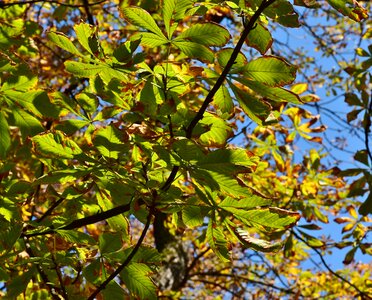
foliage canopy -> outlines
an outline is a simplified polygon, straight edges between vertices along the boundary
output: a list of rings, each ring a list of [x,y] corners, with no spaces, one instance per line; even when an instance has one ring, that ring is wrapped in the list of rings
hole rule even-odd
[[[127,297],[142,299],[233,296],[239,298],[331,298],[370,299],[372,286],[370,265],[352,261],[358,250],[367,256],[372,254],[368,237],[372,198],[370,193],[372,156],[369,144],[372,105],[371,86],[372,45],[364,47],[372,34],[367,8],[355,1],[272,0],[224,1],[168,0],[159,1],[111,0],[90,1],[86,0],[42,1],[0,1],[0,264],[1,295],[6,299],[123,299]],[[349,109],[345,122],[362,130],[365,148],[355,151],[356,167],[342,169],[326,162],[328,148],[322,137],[327,127],[317,114],[324,106],[315,92],[321,84],[330,85],[334,96],[341,92]],[[334,58],[340,67],[330,73],[317,69],[327,80],[307,76],[307,69],[316,64],[311,58],[275,37],[279,30],[292,32],[305,27],[316,40],[325,56]],[[351,64],[340,60],[334,47],[347,47],[333,33],[360,38]],[[343,263],[353,267],[337,271],[332,269],[323,256],[336,248],[347,249]],[[341,240],[335,241],[316,232],[329,222],[343,224]],[[316,17],[325,19],[329,32],[320,34],[308,23]],[[312,271],[303,265],[314,254],[325,267]],[[326,18],[334,18],[337,24],[329,25]],[[302,153],[297,147],[309,142]]]

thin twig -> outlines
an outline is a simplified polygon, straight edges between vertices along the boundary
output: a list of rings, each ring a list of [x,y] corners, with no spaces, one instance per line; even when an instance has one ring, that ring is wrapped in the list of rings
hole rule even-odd
[[[367,299],[371,299],[372,294],[368,294],[359,289],[356,285],[349,281],[345,278],[337,273],[329,267],[322,254],[318,249],[312,246],[304,239],[298,234],[293,230],[291,230],[291,231],[295,237],[303,242],[315,252],[319,257],[322,263],[327,270],[333,275],[353,288],[361,295],[365,297],[367,297]]]
[[[152,213],[151,209],[148,215],[147,220],[147,221],[141,235],[132,251],[131,252],[125,260],[108,278],[89,296],[88,300],[93,300],[118,274],[130,263],[132,259],[139,249],[146,235],[148,230],[151,223]]]

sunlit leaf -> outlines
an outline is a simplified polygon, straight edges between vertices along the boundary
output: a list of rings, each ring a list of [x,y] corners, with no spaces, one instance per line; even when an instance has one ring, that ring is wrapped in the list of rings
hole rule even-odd
[[[148,30],[153,33],[160,37],[162,39],[166,39],[164,35],[152,17],[147,11],[142,9],[143,8],[135,7],[129,7],[123,9],[123,14],[126,19],[131,23],[144,29]]]
[[[244,74],[246,77],[246,79],[255,80],[264,84],[272,87],[277,86],[283,86],[292,83],[295,78],[296,74],[296,68],[288,64],[287,62],[280,58],[271,56],[265,56],[249,62],[244,69]]]
[[[122,271],[120,276],[128,289],[132,294],[137,296],[141,299],[146,299],[153,300],[157,299],[156,292],[156,288],[149,276],[151,273],[151,269],[144,264],[132,262]]]
[[[211,248],[221,261],[226,262],[230,261],[229,251],[227,247],[227,242],[222,230],[222,229],[215,224],[213,222],[211,218],[210,220],[207,228],[206,235],[206,240]]]
[[[256,23],[256,28],[249,33],[246,40],[247,45],[256,49],[263,55],[270,49],[273,42],[272,36],[271,35],[268,29],[259,23]]]
[[[212,23],[204,23],[202,24],[195,24],[181,33],[180,35],[173,40],[173,42],[179,42],[190,41],[200,45],[211,46],[222,46],[226,44],[230,38],[229,32],[223,27],[219,25]]]
[[[35,152],[47,157],[56,158],[74,158],[75,155],[82,153],[82,151],[78,145],[72,140],[67,137],[60,131],[51,132],[40,134],[32,138],[33,148]]]
[[[69,52],[78,56],[82,56],[82,55],[78,50],[73,43],[67,36],[62,33],[58,32],[49,32],[48,34],[48,38],[55,44],[59,47]]]

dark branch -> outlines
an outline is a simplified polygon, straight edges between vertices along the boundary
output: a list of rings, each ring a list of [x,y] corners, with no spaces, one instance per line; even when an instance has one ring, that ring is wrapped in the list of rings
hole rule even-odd
[[[89,297],[88,300],[93,300],[118,274],[130,263],[132,259],[139,249],[146,235],[150,225],[151,221],[152,214],[150,210],[147,219],[147,221],[140,237],[135,246],[124,262],[99,286]]]
[[[89,24],[94,26],[95,24],[93,17],[90,11],[89,5],[90,7],[90,5],[88,0],[83,0],[84,8],[85,11],[87,15],[87,17]]]
[[[67,225],[60,227],[57,229],[52,228],[48,230],[40,232],[32,233],[29,234],[25,233],[22,234],[21,237],[29,237],[42,235],[51,234],[56,232],[56,230],[70,230],[82,227],[88,225],[96,223],[121,214],[130,210],[131,203],[123,205],[121,205],[111,209],[94,215],[79,219],[75,220]]]

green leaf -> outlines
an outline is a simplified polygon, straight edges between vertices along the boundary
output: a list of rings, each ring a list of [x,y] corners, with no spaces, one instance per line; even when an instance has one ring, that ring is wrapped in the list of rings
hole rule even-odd
[[[119,155],[127,151],[128,151],[128,146],[123,143],[124,134],[112,125],[104,127],[101,127],[95,132],[93,142],[96,147],[100,153],[104,156],[115,159],[119,158]]]
[[[271,47],[273,42],[273,40],[269,30],[265,27],[259,23],[256,23],[257,27],[253,29],[255,30],[251,30],[247,37],[246,41],[247,45],[254,48],[260,52],[263,56]]]
[[[74,26],[75,33],[76,31],[77,38],[79,42],[83,47],[86,50],[91,54],[94,55],[90,45],[90,40],[92,36],[95,32],[95,28],[91,25],[85,23],[81,23]]]
[[[135,25],[150,31],[151,32],[155,34],[162,39],[166,39],[166,38],[150,14],[145,10],[141,8],[137,7],[128,7],[123,9],[123,14],[126,19],[131,23]]]
[[[203,128],[208,130],[201,134],[199,138],[200,141],[203,145],[212,147],[219,146],[223,146],[228,138],[232,132],[231,127],[222,119],[214,115],[209,113],[205,113],[203,119],[198,124]]]
[[[238,228],[234,231],[234,233],[244,247],[250,248],[261,252],[278,252],[284,245],[284,243],[282,242],[271,243],[271,242],[264,240],[255,238],[250,236],[250,234],[246,231],[242,229]]]
[[[9,222],[7,222],[7,226],[0,231],[0,253],[3,254],[7,252],[11,251],[14,245],[20,237],[20,236],[22,232],[22,224],[18,223],[14,219]],[[11,217],[15,215],[11,212],[10,214],[6,214],[5,217],[7,216]],[[4,209],[1,214],[5,213]],[[9,203],[9,201],[6,202]]]
[[[223,27],[219,25],[212,23],[204,23],[202,24],[195,24],[181,33],[181,34],[174,39],[173,42],[186,41],[190,41],[196,43],[200,45],[211,46],[222,46],[226,44],[230,39],[230,35],[228,31]]]
[[[237,78],[236,80],[242,83],[248,87],[262,96],[276,102],[287,102],[295,104],[302,104],[302,103],[298,95],[290,91],[280,87],[271,87],[267,86],[262,83],[255,81],[246,80],[242,78]]]
[[[234,105],[233,101],[228,90],[225,85],[222,85],[215,94],[213,104],[223,113],[230,113],[233,111]]]
[[[67,137],[60,131],[51,132],[40,134],[31,138],[33,146],[33,150],[38,154],[40,154],[46,157],[53,158],[65,158],[72,159],[77,155],[83,152],[77,144],[72,140]]]
[[[271,105],[265,101],[261,100],[254,96],[241,89],[237,88],[235,85],[231,84],[231,88],[240,106],[250,119],[259,125],[262,125],[265,120],[269,117],[271,110]]]
[[[17,107],[18,106],[13,106],[12,108],[14,120],[15,120],[15,124],[20,128],[24,137],[28,135],[34,135],[43,131],[45,130],[42,126],[40,121],[27,112],[22,109]]]
[[[11,91],[25,92],[34,87],[35,87],[38,82],[37,76],[29,77],[23,75],[21,76],[10,76],[3,84],[0,89],[0,91],[4,92]]]
[[[326,244],[323,241],[300,230],[298,230],[305,239],[310,246],[312,247],[319,248],[317,247],[322,247]]]
[[[225,262],[229,262],[230,260],[229,251],[227,246],[227,242],[222,230],[221,227],[219,227],[214,223],[212,219],[210,219],[207,229],[206,234],[206,240],[211,248],[221,261]]]
[[[156,292],[156,288],[154,284],[149,277],[152,272],[150,268],[144,264],[132,262],[120,273],[120,276],[123,281],[125,285],[132,294],[136,296],[140,299],[149,299],[147,300],[157,299]]]
[[[0,215],[4,217],[3,218],[9,222],[19,219],[20,215],[17,207],[15,203],[15,202],[12,201],[5,197],[4,196],[1,200],[0,198]],[[7,195],[10,196],[12,195]]]
[[[234,50],[233,48],[225,48],[217,52],[217,61],[221,68],[225,68]],[[239,52],[239,53],[230,71],[230,73],[239,73],[244,67],[247,63],[247,60],[243,53]]]
[[[114,281],[110,281],[107,285],[102,291],[103,299],[105,300],[120,299],[124,299],[127,297],[127,293],[125,291],[118,283]]]
[[[49,40],[50,40],[59,47],[69,52],[78,56],[82,56],[82,55],[74,45],[70,39],[62,33],[60,32],[49,32],[47,36],[48,36]]]
[[[0,159],[5,159],[7,152],[9,149],[11,145],[11,139],[9,130],[9,126],[5,116],[5,113],[2,111],[0,111],[0,137],[1,135],[0,142]]]
[[[117,232],[103,232],[99,237],[99,247],[101,254],[113,252],[118,251],[122,246],[123,245],[122,234]]]
[[[270,228],[284,230],[289,228],[293,226],[301,218],[299,213],[277,208],[272,207],[266,208],[260,208],[249,210],[240,209],[233,207],[229,207],[225,206],[224,209],[243,221],[247,224],[250,224],[260,229]]]
[[[224,209],[227,208],[233,208],[244,209],[246,210],[270,205],[272,201],[271,200],[262,198],[258,196],[252,195],[252,197],[243,198],[238,200],[230,197],[226,197],[218,206]]]
[[[91,245],[95,245],[96,243],[95,239],[89,235],[80,231],[68,230],[58,230],[57,228],[56,233],[59,235],[67,241],[72,243],[76,243],[80,245],[83,244]]]
[[[75,181],[93,172],[92,171],[91,169],[85,169],[79,168],[67,169],[67,168],[63,170],[58,170],[50,172],[44,175],[33,182],[33,185],[36,186],[40,184],[47,184],[58,183],[63,184]]]
[[[214,54],[212,50],[205,46],[194,42],[190,42],[181,40],[177,40],[172,42],[174,46],[181,50],[187,57],[201,59],[199,60],[204,61],[212,63],[214,59]]]
[[[163,17],[164,23],[168,37],[169,38],[171,38],[174,29],[173,28],[174,22],[172,25],[172,21],[176,21],[176,22],[183,19],[185,15],[186,10],[191,7],[192,7],[193,1],[194,0],[165,0],[163,4]]]
[[[130,38],[133,39],[140,39],[141,44],[151,48],[157,47],[166,44],[170,42],[165,38],[162,38],[157,35],[153,33],[145,32],[140,32],[135,34]]]
[[[364,216],[368,215],[368,214],[372,213],[372,193],[370,192],[368,196],[364,202],[360,207],[358,212]]]
[[[87,78],[94,77],[98,74],[105,77],[110,79],[115,78],[125,81],[127,80],[127,75],[123,72],[116,70],[112,68],[108,65],[103,63],[97,64],[91,64],[79,62],[71,61],[67,61],[64,63],[67,71],[78,77],[85,77]]]
[[[254,80],[262,83],[268,86],[272,87],[279,86],[283,86],[292,83],[296,77],[296,68],[288,64],[284,59],[272,56],[264,56],[252,61],[251,61],[245,66],[244,70],[244,74],[248,80]]]
[[[120,215],[114,216],[106,220],[110,227],[114,230],[121,233],[121,238],[125,240],[128,239],[129,235],[129,222],[127,218],[123,215],[122,214]],[[103,211],[106,211],[110,209],[114,208],[114,206],[113,202],[106,193],[99,192],[101,193],[97,193],[97,202]],[[114,198],[116,197],[112,196],[113,193],[111,191],[111,197]],[[130,189],[128,192],[132,192]],[[119,188],[122,189],[122,186]],[[122,195],[123,191],[121,190]]]
[[[195,200],[194,203],[190,203],[190,201],[187,205],[186,204],[182,210],[182,219],[186,226],[190,227],[194,227],[199,226],[203,224],[204,216],[202,213],[201,209],[196,202]]]

